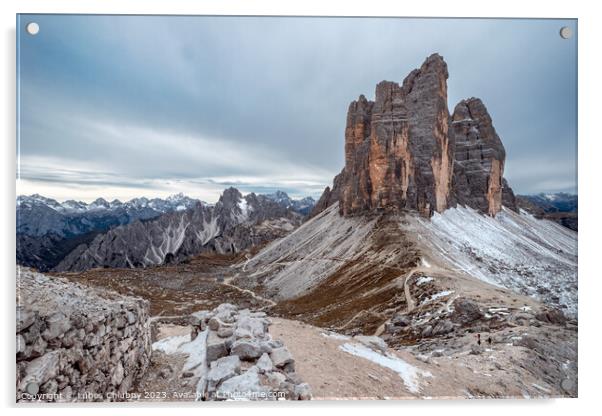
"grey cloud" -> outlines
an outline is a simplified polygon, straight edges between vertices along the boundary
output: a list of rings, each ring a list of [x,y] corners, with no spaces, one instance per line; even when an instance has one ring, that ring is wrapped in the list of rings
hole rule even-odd
[[[21,148],[24,161],[30,156],[60,159],[67,165],[86,160],[93,166],[118,173],[127,181],[178,179],[229,177],[257,177],[264,182],[239,180],[251,189],[284,185],[285,178],[302,183],[304,188],[288,188],[295,192],[311,189],[315,195],[342,168],[345,118],[348,103],[360,94],[372,97],[375,84],[384,79],[399,81],[433,52],[440,52],[449,63],[449,106],[468,96],[480,96],[488,107],[508,152],[507,174],[519,192],[535,189],[542,180],[525,178],[519,171],[529,169],[530,159],[543,156],[574,166],[576,143],[576,39],[563,41],[556,32],[561,25],[575,26],[575,21],[531,20],[303,18],[134,17],[38,16],[43,36],[24,38],[21,44]],[[559,185],[574,179],[573,168],[553,176]],[[171,148],[168,136],[175,137]]]

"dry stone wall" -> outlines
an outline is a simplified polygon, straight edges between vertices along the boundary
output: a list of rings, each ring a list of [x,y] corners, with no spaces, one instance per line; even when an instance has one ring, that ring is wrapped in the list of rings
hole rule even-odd
[[[210,311],[201,311],[191,315],[192,339],[203,337],[203,355],[199,363],[201,377],[197,386],[197,394],[201,400],[310,400],[312,396],[310,386],[304,382],[295,370],[295,361],[288,349],[280,341],[272,339],[268,330],[271,322],[264,312],[238,308],[234,305],[225,303]]]
[[[128,393],[135,381],[146,370],[150,355],[149,305],[147,301],[137,298],[123,296],[113,292],[87,287],[59,278],[47,276],[20,267],[17,272],[16,350],[17,370],[16,385],[17,401],[119,401],[128,399]]]

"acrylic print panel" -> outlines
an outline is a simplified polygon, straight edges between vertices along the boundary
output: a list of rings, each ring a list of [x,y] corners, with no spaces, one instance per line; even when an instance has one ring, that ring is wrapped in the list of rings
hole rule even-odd
[[[577,275],[576,88],[577,24],[576,20],[64,15],[19,15],[18,21],[17,324],[17,402],[367,399],[576,397],[577,393]]]

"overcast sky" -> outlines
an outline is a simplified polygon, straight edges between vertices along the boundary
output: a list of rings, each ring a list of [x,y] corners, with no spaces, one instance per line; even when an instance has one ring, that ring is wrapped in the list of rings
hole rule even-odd
[[[270,18],[222,17],[40,16],[24,15],[19,21],[20,127],[20,169],[19,194],[38,193],[61,200],[128,199],[138,196],[164,196],[181,192],[213,203],[225,187],[232,185],[244,192],[266,193],[281,189],[294,196],[318,196],[344,165],[344,130],[348,103],[362,94],[373,99],[375,84],[384,79],[400,82],[432,52],[439,52],[447,62],[450,112],[459,100],[473,96],[481,98],[489,110],[507,152],[505,175],[516,193],[576,191],[576,73],[577,37],[564,41],[559,35],[560,26],[569,26],[576,32],[576,21],[546,20],[462,20],[375,18]],[[27,35],[24,28],[29,21],[39,22],[40,30],[36,36]]]

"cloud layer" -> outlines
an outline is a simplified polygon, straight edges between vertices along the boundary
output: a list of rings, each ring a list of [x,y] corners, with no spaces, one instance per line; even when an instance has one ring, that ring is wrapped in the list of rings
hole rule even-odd
[[[508,152],[506,176],[517,192],[576,191],[576,39],[562,40],[557,32],[563,24],[576,29],[575,21],[543,20],[510,20],[314,18],[180,17],[88,16],[32,15],[20,17],[20,180],[18,193],[40,192],[58,198],[84,199],[162,195],[181,192],[213,202],[225,186],[234,185],[245,191],[267,192],[279,188],[296,195],[318,195],[342,167],[345,117],[348,104],[360,94],[373,97],[374,85],[384,79],[399,81],[433,52],[440,52],[449,64],[449,108],[463,98],[476,95],[484,100]],[[38,36],[25,35],[23,27],[33,19],[41,25]]]

